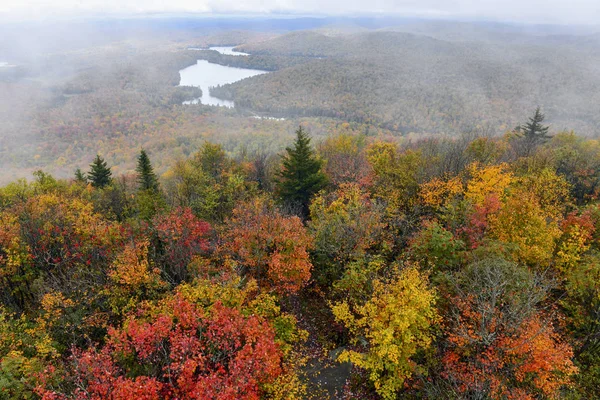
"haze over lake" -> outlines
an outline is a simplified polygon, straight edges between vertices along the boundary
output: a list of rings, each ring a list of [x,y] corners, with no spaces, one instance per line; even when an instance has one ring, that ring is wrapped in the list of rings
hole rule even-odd
[[[209,47],[208,50],[213,50],[225,55],[240,56],[246,56],[250,55],[250,54],[233,50],[234,48],[235,47],[227,46],[211,46],[213,47]],[[192,47],[187,50],[196,50],[198,51],[207,50],[208,49],[199,48]]]

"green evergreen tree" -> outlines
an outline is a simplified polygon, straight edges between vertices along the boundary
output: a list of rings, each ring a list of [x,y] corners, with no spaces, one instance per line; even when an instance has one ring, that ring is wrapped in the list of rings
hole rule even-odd
[[[537,146],[544,143],[552,137],[548,134],[549,126],[542,125],[545,119],[545,115],[541,111],[540,107],[537,107],[533,116],[529,118],[529,122],[526,123],[517,127],[516,131],[518,135],[522,140],[524,153],[525,156],[529,156]]]
[[[85,173],[82,172],[80,168],[77,168],[75,172],[75,181],[79,183],[87,183],[87,179]]]
[[[102,188],[110,184],[112,180],[112,174],[110,169],[107,165],[106,161],[101,157],[98,154],[91,165],[90,163],[90,170],[87,175],[88,175],[88,179],[94,187]]]
[[[309,204],[312,196],[325,187],[327,183],[326,177],[322,171],[322,161],[316,157],[313,150],[310,145],[311,140],[309,136],[300,126],[296,133],[297,137],[292,148],[288,147],[282,161],[283,168],[279,173],[277,178],[277,191],[282,201],[292,206],[299,207],[302,217],[306,218],[309,213]]]
[[[136,170],[138,174],[138,179],[139,189],[142,191],[152,191],[157,192],[159,188],[158,178],[154,172],[151,162],[146,152],[142,149],[138,158]]]

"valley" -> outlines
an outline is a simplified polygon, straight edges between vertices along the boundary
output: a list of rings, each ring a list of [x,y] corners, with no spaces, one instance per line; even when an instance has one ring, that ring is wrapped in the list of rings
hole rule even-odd
[[[0,5],[0,400],[596,400],[600,381],[600,39],[599,12],[591,0],[548,2],[528,10],[528,1],[431,1],[373,2],[249,1],[7,0]],[[591,23],[572,22],[573,15]]]

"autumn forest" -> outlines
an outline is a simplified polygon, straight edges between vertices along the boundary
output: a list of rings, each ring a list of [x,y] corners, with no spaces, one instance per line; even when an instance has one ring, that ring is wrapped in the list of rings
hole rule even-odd
[[[188,27],[169,36],[94,44],[99,51],[56,49],[54,53],[0,77],[0,114],[6,122],[0,128],[0,379],[0,399],[83,400],[419,399],[478,400],[598,399],[600,382],[600,140],[594,137],[598,119],[585,95],[595,96],[593,82],[560,112],[560,95],[570,96],[554,86],[566,61],[559,56],[536,56],[547,45],[491,36],[477,44],[461,38],[444,41],[433,35],[453,36],[439,27],[406,25],[404,31],[357,33],[357,26],[285,33],[272,26],[242,32],[210,27],[199,33]],[[216,64],[271,72],[211,89],[211,93],[237,102],[235,108],[181,104],[202,94],[200,88],[178,86],[178,71],[200,59]],[[546,57],[544,85],[523,75],[519,91],[497,67],[499,48],[510,48],[515,61],[534,48],[528,62],[513,67],[530,73]],[[214,50],[189,51],[186,47],[240,44],[251,56],[224,55]],[[481,78],[490,75],[489,92],[469,96]],[[583,67],[572,79],[579,85],[596,72]],[[380,52],[401,47],[407,64]],[[475,63],[459,77],[460,59],[468,56]],[[55,56],[73,69],[46,68]],[[453,78],[441,85],[429,78],[441,72]],[[420,73],[411,58],[428,61]],[[559,46],[567,55],[577,52],[565,42]],[[399,76],[393,85],[383,84],[391,75]]]

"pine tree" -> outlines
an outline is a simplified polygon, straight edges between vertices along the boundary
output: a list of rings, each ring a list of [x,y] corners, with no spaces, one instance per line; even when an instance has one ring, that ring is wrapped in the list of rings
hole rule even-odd
[[[300,208],[302,217],[307,218],[309,211],[309,205],[311,197],[325,187],[327,181],[326,177],[322,171],[322,161],[316,157],[313,150],[310,145],[311,140],[308,134],[300,126],[296,133],[297,137],[292,148],[288,147],[282,161],[283,169],[278,173],[277,186],[277,191],[282,201],[292,206],[296,206]]]
[[[544,143],[552,137],[548,133],[549,127],[542,124],[545,119],[545,115],[541,111],[540,107],[537,107],[533,117],[530,117],[528,122],[516,128],[516,132],[523,141],[525,156],[529,156],[537,146]]]
[[[156,192],[159,188],[158,179],[154,171],[149,158],[146,152],[142,149],[138,157],[138,161],[136,171],[138,174],[138,179],[139,189],[142,191],[152,191]]]
[[[75,181],[79,183],[87,183],[87,179],[85,173],[82,172],[80,168],[77,168],[75,172]]]
[[[94,187],[102,188],[110,184],[112,180],[112,174],[110,169],[107,165],[106,161],[101,157],[98,154],[91,165],[90,163],[90,170],[87,175],[88,175],[88,179]]]

